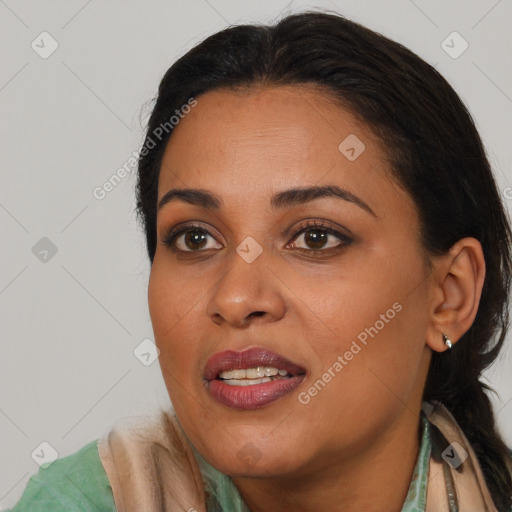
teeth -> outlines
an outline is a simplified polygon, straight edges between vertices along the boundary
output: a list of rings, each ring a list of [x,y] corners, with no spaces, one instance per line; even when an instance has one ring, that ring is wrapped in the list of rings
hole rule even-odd
[[[228,371],[221,372],[219,377],[224,380],[229,380],[236,381],[237,383],[232,385],[245,385],[259,383],[259,381],[267,382],[272,379],[265,379],[263,378],[276,376],[278,375],[282,377],[288,375],[288,371],[272,367],[254,367],[256,368],[240,369],[235,369]],[[246,381],[241,379],[249,379],[252,381],[245,384]],[[244,382],[244,384],[237,384],[239,382]],[[231,382],[227,383],[231,385]]]
[[[271,380],[268,376],[263,378],[238,380],[234,379],[228,380],[225,383],[233,386],[247,386],[264,383],[266,382],[270,382]]]
[[[246,375],[244,376],[248,379],[253,379],[265,377],[265,372],[263,368],[258,367],[256,368],[250,368],[245,370]]]

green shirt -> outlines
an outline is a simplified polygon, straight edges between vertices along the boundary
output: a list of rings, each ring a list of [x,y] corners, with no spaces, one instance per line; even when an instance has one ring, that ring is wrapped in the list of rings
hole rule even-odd
[[[97,438],[73,454],[56,460],[46,468],[41,467],[37,473],[31,477],[20,500],[9,512],[115,512],[116,509],[110,484],[98,454]],[[421,437],[419,453],[407,496],[400,512],[425,512],[426,492],[431,444],[427,418],[421,414]],[[216,498],[208,504],[208,512],[250,512],[231,479],[211,466],[198,455],[198,460],[201,471]]]

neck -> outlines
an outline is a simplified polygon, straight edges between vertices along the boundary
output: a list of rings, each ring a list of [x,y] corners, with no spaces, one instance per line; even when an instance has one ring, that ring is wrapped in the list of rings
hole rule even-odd
[[[379,436],[363,452],[347,458],[339,457],[340,462],[298,475],[266,478],[232,478],[235,484],[251,512],[275,512],[285,510],[300,510],[304,512],[327,510],[334,512],[353,512],[357,511],[374,512],[385,510],[391,512],[400,512],[409,487],[419,451],[419,416],[406,409],[398,420]]]

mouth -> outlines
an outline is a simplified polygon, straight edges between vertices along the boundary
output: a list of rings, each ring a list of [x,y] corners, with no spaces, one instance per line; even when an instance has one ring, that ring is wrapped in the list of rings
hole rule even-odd
[[[224,351],[213,355],[207,362],[204,373],[208,391],[214,399],[231,408],[242,410],[250,410],[260,408],[273,402],[292,392],[304,380],[306,373],[305,369],[282,356],[276,353],[260,347],[252,347],[241,352],[233,351]]]

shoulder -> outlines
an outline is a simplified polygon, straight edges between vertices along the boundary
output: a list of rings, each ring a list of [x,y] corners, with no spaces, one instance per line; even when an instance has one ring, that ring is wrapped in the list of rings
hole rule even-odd
[[[94,439],[73,454],[56,460],[47,467],[41,467],[37,473],[31,477],[21,498],[10,512],[25,512],[37,510],[39,512],[70,512],[77,511],[84,512],[101,510],[107,512],[116,510],[109,481],[98,454],[98,439]]]

